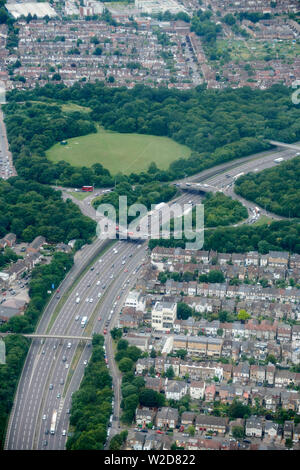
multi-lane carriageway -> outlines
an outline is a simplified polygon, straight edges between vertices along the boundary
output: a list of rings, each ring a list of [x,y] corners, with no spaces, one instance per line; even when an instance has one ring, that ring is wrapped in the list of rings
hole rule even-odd
[[[63,431],[68,429],[69,416],[67,412],[71,405],[71,397],[73,392],[78,389],[84,372],[85,363],[89,360],[91,353],[90,343],[73,340],[70,348],[65,340],[48,338],[44,340],[33,339],[20,379],[8,427],[5,445],[5,449],[64,449],[67,436],[63,436]],[[75,265],[62,283],[61,294],[67,293],[65,302],[59,301],[53,296],[39,323],[36,333],[65,336],[89,336],[102,331],[113,308],[112,325],[114,324],[126,293],[134,283],[139,274],[138,270],[146,253],[146,243],[134,244],[127,241],[114,241],[117,254],[111,246],[92,263],[93,270],[89,269],[78,279],[80,270],[87,260],[94,258],[104,242],[96,240],[94,244],[77,253],[75,257]],[[120,401],[119,392],[119,380],[113,359],[111,345],[107,334],[105,347],[109,348],[108,361],[113,380],[115,399],[114,417],[118,418]],[[245,171],[253,171],[260,163],[270,158],[271,152],[247,160]],[[54,436],[44,434],[49,428],[53,409],[58,411],[56,431]],[[296,153],[293,148],[276,153],[276,157],[283,155],[285,159],[292,158]],[[182,195],[177,201],[183,203],[191,199],[195,202],[202,200],[197,195]],[[232,168],[232,164],[215,168],[215,173],[225,180],[226,168]],[[81,328],[80,321],[75,320],[76,315],[87,316],[89,320],[86,328]],[[213,175],[212,169],[207,172],[207,176],[200,176],[201,181],[209,182]],[[234,166],[236,172],[240,172],[238,162]],[[78,295],[82,301],[78,304],[74,301]],[[86,298],[92,298],[94,302],[86,302]],[[242,159],[240,164],[244,164],[246,159]],[[43,446],[46,439],[48,446]],[[53,387],[50,391],[50,383]]]

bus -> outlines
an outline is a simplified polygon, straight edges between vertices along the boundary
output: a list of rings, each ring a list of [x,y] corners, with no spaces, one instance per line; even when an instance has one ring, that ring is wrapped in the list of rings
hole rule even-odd
[[[51,421],[50,434],[53,435],[55,434],[56,421],[57,417],[57,411],[55,410],[54,409]]]
[[[91,192],[95,189],[94,188],[93,186],[83,186],[82,189],[82,191],[87,192]]]

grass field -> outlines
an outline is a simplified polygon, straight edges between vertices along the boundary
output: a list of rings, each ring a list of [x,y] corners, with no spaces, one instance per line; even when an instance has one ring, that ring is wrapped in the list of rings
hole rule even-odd
[[[300,53],[300,43],[293,43],[292,40],[285,40],[281,42],[277,41],[248,39],[249,40],[229,40],[217,39],[216,46],[218,51],[228,51],[232,61],[250,61],[263,60],[267,56],[272,60],[278,59],[282,60],[295,59]],[[266,62],[266,66],[268,66],[268,62]]]
[[[167,169],[171,162],[181,157],[186,158],[190,155],[191,151],[187,146],[178,144],[169,138],[137,134],[125,134],[113,132],[109,132],[99,128],[98,133],[76,138],[68,139],[68,144],[63,146],[58,143],[47,151],[47,156],[51,161],[56,162],[64,160],[75,166],[90,166],[96,163],[100,163],[114,175],[119,172],[126,174],[133,172],[138,173],[144,170],[147,170],[150,163],[154,161],[160,169]]]

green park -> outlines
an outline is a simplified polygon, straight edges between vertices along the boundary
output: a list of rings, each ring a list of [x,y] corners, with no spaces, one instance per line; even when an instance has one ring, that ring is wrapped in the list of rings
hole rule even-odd
[[[47,152],[47,157],[55,163],[63,160],[74,166],[85,166],[90,167],[96,163],[100,163],[114,175],[120,172],[128,175],[133,172],[137,173],[148,169],[150,163],[155,162],[157,167],[163,170],[167,169],[172,161],[182,158],[189,158],[191,151],[187,146],[178,144],[170,138],[164,137],[131,133],[120,133],[111,131],[107,131],[102,128],[98,127],[98,132],[79,137],[68,139],[65,145],[58,143],[51,147]]]

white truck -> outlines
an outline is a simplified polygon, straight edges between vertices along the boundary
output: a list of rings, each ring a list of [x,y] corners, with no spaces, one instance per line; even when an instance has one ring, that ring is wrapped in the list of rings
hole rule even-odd
[[[279,163],[285,160],[283,159],[285,158],[279,157],[281,158],[277,158],[273,161],[276,163]]]
[[[55,410],[54,409],[51,421],[50,432],[51,435],[54,435],[55,433],[56,424],[57,416],[57,411]]]
[[[87,316],[85,316],[83,317],[82,318],[81,322],[81,326],[83,329],[86,325],[87,321]]]

